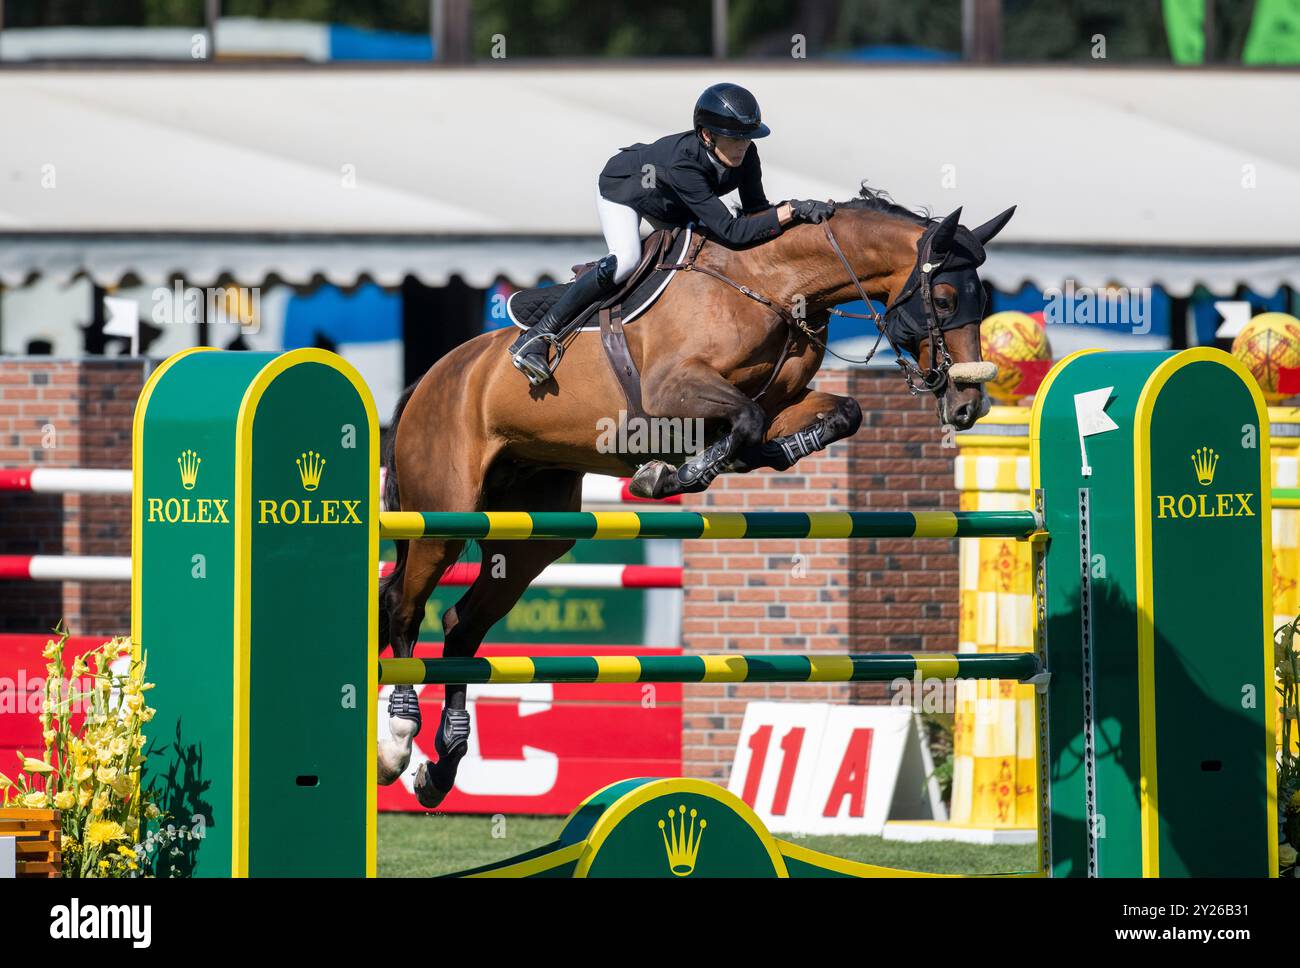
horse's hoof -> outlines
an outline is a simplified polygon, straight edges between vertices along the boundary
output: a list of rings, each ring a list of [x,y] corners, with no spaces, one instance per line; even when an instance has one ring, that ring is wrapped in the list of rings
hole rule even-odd
[[[390,717],[388,723],[390,736],[379,741],[376,776],[379,785],[390,785],[395,782],[408,765],[412,755],[414,740],[420,729],[420,722],[408,718]]]
[[[436,809],[450,792],[452,784],[448,784],[447,789],[442,789],[435,780],[434,774],[437,770],[437,766],[427,761],[419,766],[416,772],[413,787],[417,799],[421,806],[427,809]]]
[[[668,495],[671,483],[675,480],[675,468],[661,460],[652,460],[640,466],[629,483],[629,491],[632,495],[645,499],[660,499]]]
[[[398,767],[394,764],[386,763],[384,755],[381,752],[377,758],[377,768],[376,772],[377,784],[381,786],[392,785],[400,775],[405,766]]]

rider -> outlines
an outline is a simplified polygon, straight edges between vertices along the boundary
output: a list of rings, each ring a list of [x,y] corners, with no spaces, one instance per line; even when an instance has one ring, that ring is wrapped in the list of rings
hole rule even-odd
[[[787,201],[773,207],[763,191],[759,154],[752,141],[770,134],[753,94],[736,84],[722,83],[708,88],[695,103],[693,130],[668,136],[648,145],[639,143],[623,149],[608,161],[598,180],[597,212],[610,253],[572,283],[537,324],[520,334],[510,348],[514,365],[537,387],[552,376],[548,350],[567,323],[588,306],[612,293],[635,268],[641,253],[640,222],[643,216],[657,226],[672,227],[697,222],[724,245],[738,247],[774,237],[792,222],[821,222],[833,212],[832,204],[818,201]],[[738,189],[742,213],[735,216],[719,198]]]

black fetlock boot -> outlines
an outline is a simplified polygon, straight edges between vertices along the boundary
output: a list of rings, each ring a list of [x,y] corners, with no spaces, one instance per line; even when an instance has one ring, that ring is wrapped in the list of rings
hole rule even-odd
[[[435,737],[435,751],[438,757],[437,762],[424,762],[417,770],[413,789],[418,801],[427,809],[433,809],[440,805],[453,788],[459,764],[467,752],[471,726],[469,712],[462,708],[444,707],[438,731]]]
[[[618,260],[612,255],[608,255],[597,262],[595,267],[570,284],[568,289],[550,308],[539,322],[518,336],[509,348],[514,366],[526,375],[531,385],[538,386],[549,381],[562,353],[560,341],[564,328],[582,311],[614,290],[614,275]],[[556,352],[554,366],[550,358],[549,347],[554,347]]]

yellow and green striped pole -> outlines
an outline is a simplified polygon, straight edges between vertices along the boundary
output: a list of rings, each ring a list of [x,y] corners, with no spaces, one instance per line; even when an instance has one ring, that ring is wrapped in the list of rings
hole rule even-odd
[[[1272,508],[1277,509],[1295,509],[1300,508],[1300,488],[1273,488],[1272,493]]]
[[[997,537],[1024,538],[1042,529],[1033,511],[977,512],[754,512],[750,513],[638,512],[416,512],[384,512],[380,516],[381,537],[392,539],[426,538],[516,540],[556,538],[577,539],[715,539],[909,538]]]
[[[636,656],[630,655],[525,657],[405,658],[380,660],[380,684],[514,683],[715,682],[829,682],[890,681],[900,678],[949,679],[960,678],[1026,680],[1042,671],[1038,657],[1034,653],[906,654],[735,654],[664,656]]]

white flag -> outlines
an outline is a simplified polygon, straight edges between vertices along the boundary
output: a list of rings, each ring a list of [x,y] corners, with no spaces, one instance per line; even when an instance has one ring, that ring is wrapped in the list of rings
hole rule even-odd
[[[1215,301],[1214,306],[1223,320],[1222,324],[1218,327],[1215,333],[1215,339],[1232,339],[1242,331],[1250,320],[1252,308],[1248,301]]]
[[[1114,390],[1112,386],[1077,394],[1074,398],[1082,459],[1081,472],[1082,476],[1091,476],[1092,470],[1088,462],[1085,443],[1086,437],[1118,429],[1118,425],[1104,412],[1104,408]]]
[[[130,356],[138,356],[139,319],[139,306],[135,300],[117,297],[105,296],[103,301],[107,317],[104,327],[104,335],[127,337],[130,341]]]

